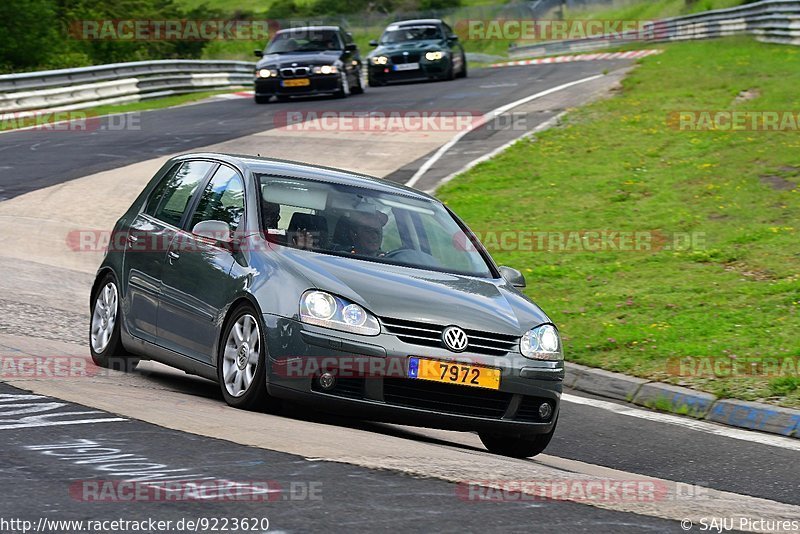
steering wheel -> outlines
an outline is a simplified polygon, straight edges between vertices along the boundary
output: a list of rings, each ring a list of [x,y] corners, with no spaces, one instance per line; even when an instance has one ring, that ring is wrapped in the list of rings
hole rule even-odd
[[[391,258],[404,251],[413,251],[414,249],[407,247],[401,247],[388,252],[384,254],[383,258]]]

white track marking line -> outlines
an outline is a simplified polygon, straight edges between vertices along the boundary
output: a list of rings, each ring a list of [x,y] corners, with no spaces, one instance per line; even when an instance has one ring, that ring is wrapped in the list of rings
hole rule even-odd
[[[657,422],[670,424],[705,433],[791,450],[800,451],[800,440],[761,433],[757,431],[750,431],[718,425],[707,422],[679,416],[636,408],[607,401],[599,400],[568,394],[562,394],[562,401],[601,409],[619,414]]]
[[[557,86],[526,97],[497,108],[485,114],[481,120],[475,122],[468,128],[460,132],[447,143],[439,148],[436,153],[421,166],[418,170],[404,185],[412,188],[430,168],[451,148],[461,139],[470,132],[496,117],[514,108],[529,102],[577,85],[592,81],[603,77],[605,75],[600,74],[578,80]]]
[[[438,188],[452,180],[457,176],[466,172],[477,165],[494,157],[518,142],[537,133],[550,128],[558,122],[567,112],[562,112],[538,125],[533,129],[524,133],[516,138],[485,154],[473,160],[457,171],[443,178],[430,188],[423,192],[433,195]]]

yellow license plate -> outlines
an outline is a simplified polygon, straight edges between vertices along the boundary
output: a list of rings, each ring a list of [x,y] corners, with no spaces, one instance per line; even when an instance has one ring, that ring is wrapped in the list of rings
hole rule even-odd
[[[500,384],[500,369],[476,366],[455,362],[440,361],[414,357],[409,357],[408,378],[475,387],[479,387],[497,390]]]
[[[296,87],[309,86],[311,81],[307,78],[300,78],[296,79],[282,80],[282,87]]]

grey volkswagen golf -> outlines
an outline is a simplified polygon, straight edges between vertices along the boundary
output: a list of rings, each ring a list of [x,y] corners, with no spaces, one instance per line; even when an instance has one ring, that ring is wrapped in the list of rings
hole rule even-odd
[[[272,400],[283,399],[369,420],[477,432],[490,452],[525,458],[543,452],[555,431],[564,372],[562,343],[557,329],[542,310],[517,289],[525,284],[519,271],[496,265],[464,223],[438,200],[419,191],[382,180],[335,169],[246,156],[200,153],[170,158],[115,226],[107,253],[91,290],[90,350],[97,365],[127,370],[143,359],[158,361],[219,382],[224,400],[233,407],[250,409],[268,406]]]

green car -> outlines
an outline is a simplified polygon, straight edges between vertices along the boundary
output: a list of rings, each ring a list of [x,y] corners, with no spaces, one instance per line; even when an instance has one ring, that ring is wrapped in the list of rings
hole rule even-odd
[[[464,49],[450,26],[440,19],[419,19],[393,23],[386,28],[379,41],[371,41],[370,45],[376,47],[367,57],[368,67],[368,82],[370,86],[378,86],[393,82],[416,81],[438,79],[451,80],[456,77],[467,77],[467,64]]]

